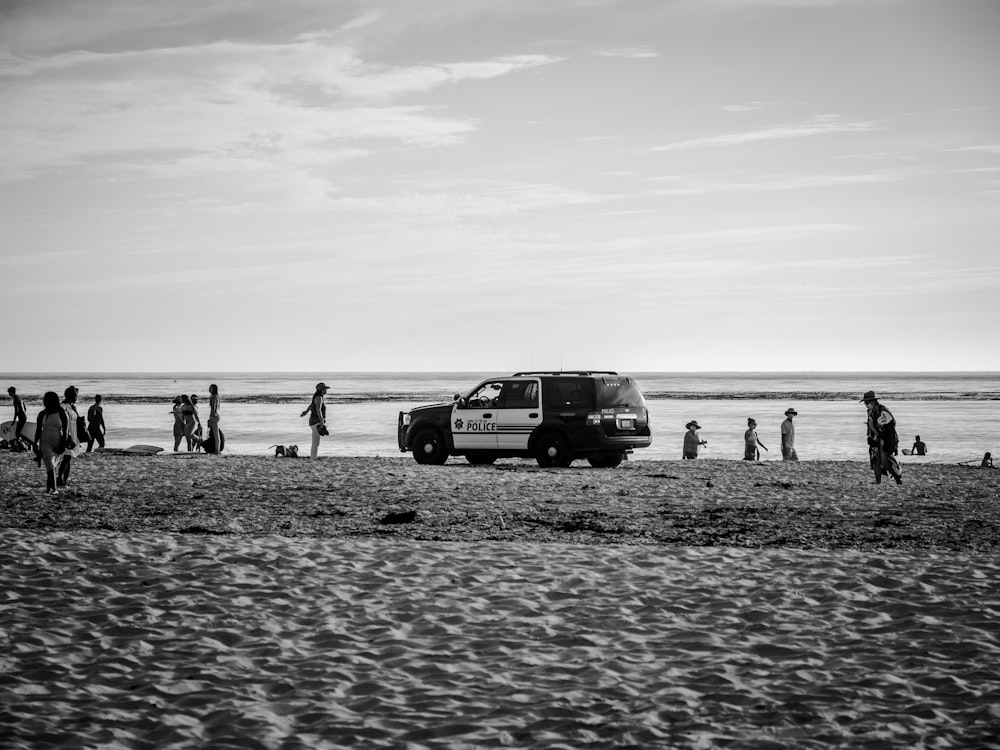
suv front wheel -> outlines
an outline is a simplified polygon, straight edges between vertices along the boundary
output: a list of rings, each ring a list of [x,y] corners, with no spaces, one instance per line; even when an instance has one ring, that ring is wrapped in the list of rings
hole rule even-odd
[[[555,431],[547,431],[540,435],[536,441],[534,455],[539,466],[545,468],[569,466],[572,461],[572,454],[568,440],[563,434]]]
[[[419,464],[432,465],[443,465],[448,459],[448,450],[444,438],[440,431],[432,427],[423,427],[415,434],[412,443],[412,450],[415,461]]]

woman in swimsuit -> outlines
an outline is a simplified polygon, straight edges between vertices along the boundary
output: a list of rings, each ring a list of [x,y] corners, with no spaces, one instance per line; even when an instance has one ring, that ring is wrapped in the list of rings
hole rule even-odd
[[[34,444],[46,469],[46,490],[48,494],[58,494],[56,483],[56,471],[66,445],[68,433],[68,420],[56,393],[49,391],[43,395],[43,410],[38,414],[34,439]]]

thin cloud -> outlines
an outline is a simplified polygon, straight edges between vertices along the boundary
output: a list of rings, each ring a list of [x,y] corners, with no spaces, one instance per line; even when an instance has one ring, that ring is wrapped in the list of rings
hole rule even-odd
[[[773,127],[737,133],[732,133],[680,141],[650,148],[650,151],[661,152],[687,150],[725,146],[732,146],[764,141],[789,139],[810,137],[835,133],[856,133],[876,130],[876,124],[871,122],[850,122],[841,120],[837,115],[820,115],[806,121],[779,125]]]
[[[764,179],[745,181],[695,181],[675,187],[654,190],[650,194],[658,196],[674,196],[701,195],[730,192],[761,192],[793,190],[865,184],[876,184],[892,182],[902,178],[900,174],[888,172],[873,172],[848,175],[774,175]]]
[[[613,58],[636,59],[645,59],[660,58],[660,53],[653,49],[645,46],[640,46],[636,47],[632,47],[596,50],[593,54],[597,56]]]

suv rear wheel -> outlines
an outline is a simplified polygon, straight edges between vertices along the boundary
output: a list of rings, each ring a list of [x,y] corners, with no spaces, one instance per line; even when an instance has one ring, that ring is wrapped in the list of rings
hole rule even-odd
[[[539,436],[535,444],[534,455],[539,466],[544,468],[569,466],[572,461],[572,455],[568,439],[561,433],[554,431],[547,431]]]
[[[448,457],[447,445],[441,432],[432,427],[424,427],[417,432],[412,441],[412,450],[414,458],[418,464],[433,465],[441,465],[445,463]]]

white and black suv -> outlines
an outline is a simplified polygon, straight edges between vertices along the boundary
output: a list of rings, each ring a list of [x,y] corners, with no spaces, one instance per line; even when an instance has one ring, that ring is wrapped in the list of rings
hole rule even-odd
[[[533,457],[541,467],[568,466],[575,458],[587,459],[593,467],[617,467],[630,451],[652,444],[648,412],[640,389],[631,377],[608,371],[561,371],[557,372],[521,372],[484,381],[463,396],[456,394],[453,402],[420,407],[398,414],[398,444],[401,452],[411,451],[420,464],[443,464],[451,456],[464,456],[472,464],[489,464],[501,457]]]

